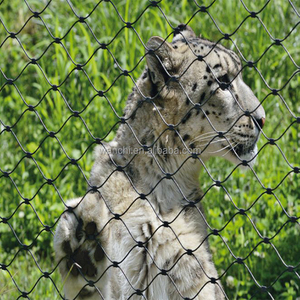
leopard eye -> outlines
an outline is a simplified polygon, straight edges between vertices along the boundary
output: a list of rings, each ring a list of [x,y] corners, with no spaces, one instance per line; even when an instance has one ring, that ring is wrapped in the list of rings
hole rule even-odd
[[[222,76],[217,78],[219,82],[224,83],[230,84],[228,83],[230,83],[230,79],[228,75],[229,74],[226,74]]]

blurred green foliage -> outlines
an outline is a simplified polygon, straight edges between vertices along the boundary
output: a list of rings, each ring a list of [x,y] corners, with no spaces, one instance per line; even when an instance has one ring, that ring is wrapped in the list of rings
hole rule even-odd
[[[292,167],[300,166],[300,125],[295,122],[295,116],[299,116],[300,78],[299,74],[300,56],[299,14],[300,10],[299,1],[293,1],[297,14],[288,0],[270,1],[262,11],[266,1],[243,0],[249,11],[259,12],[259,18],[251,18],[239,0],[219,0],[212,4],[208,13],[200,12],[195,0],[160,1],[159,7],[144,8],[150,5],[150,1],[107,1],[72,1],[72,10],[67,1],[26,0],[32,11],[42,12],[41,17],[34,17],[25,2],[20,0],[0,1],[0,120],[0,169],[11,173],[9,178],[0,173],[0,216],[7,218],[8,223],[0,222],[0,263],[7,265],[8,271],[0,271],[0,299],[14,299],[21,295],[21,291],[30,292],[29,299],[60,299],[51,277],[60,291],[62,284],[55,266],[52,241],[56,223],[64,207],[63,201],[84,194],[93,161],[94,137],[112,140],[128,94],[134,84],[130,77],[120,76],[122,69],[128,70],[133,80],[137,80],[144,67],[145,42],[153,35],[167,37],[179,23],[188,22],[193,29],[204,37],[216,41],[223,37],[222,33],[233,33],[232,41],[222,41],[224,45],[239,53],[243,61],[254,61],[257,69],[245,67],[244,79],[262,102],[267,115],[267,121],[259,144],[260,152],[253,172],[238,169],[222,159],[208,161],[207,168],[210,175],[204,170],[201,174],[201,185],[207,193],[203,201],[208,222],[214,228],[223,229],[221,233],[230,250],[225,245],[220,237],[211,235],[209,239],[217,268],[229,299],[273,299],[266,293],[261,293],[247,269],[251,271],[260,285],[266,286],[275,299],[299,299],[300,293],[298,268],[300,260],[299,224],[290,222],[287,215],[300,217],[300,198],[299,175],[292,172]],[[269,47],[273,42],[269,35],[277,39],[284,39],[282,45]],[[212,187],[212,179],[224,181],[223,188]],[[243,259],[246,266],[236,263],[232,254]],[[4,75],[8,78],[17,79],[13,85],[7,85]],[[238,211],[235,207],[246,209],[246,215],[235,215]],[[271,239],[272,244],[264,244],[260,235]],[[283,263],[298,267],[290,273]],[[126,27],[122,20],[133,23],[134,30]],[[272,94],[270,89],[280,89],[280,96]],[[78,166],[70,164],[70,158],[78,159]],[[208,6],[213,2],[206,0],[197,4]],[[276,145],[269,145],[268,138],[276,139]],[[82,24],[74,13],[87,19]],[[276,189],[268,195],[263,187]],[[16,33],[17,38],[10,38],[7,31]],[[43,272],[50,272],[50,278],[42,278]],[[27,157],[23,151],[33,153],[33,159]],[[99,43],[108,44],[107,49],[101,49]],[[4,131],[6,125],[13,127],[11,131]],[[46,183],[48,178],[54,180],[54,185]],[[29,246],[30,252],[23,249],[22,244]],[[39,64],[28,64],[34,58]],[[80,117],[75,117],[72,111],[78,111]],[[84,72],[75,68],[81,64]],[[51,88],[51,84],[59,86],[57,90]],[[54,132],[56,137],[50,137],[49,132]],[[61,39],[61,43],[55,43],[55,38]],[[17,290],[12,277],[21,290]],[[29,106],[33,106],[36,111],[30,111]],[[52,229],[46,232],[45,226]]]

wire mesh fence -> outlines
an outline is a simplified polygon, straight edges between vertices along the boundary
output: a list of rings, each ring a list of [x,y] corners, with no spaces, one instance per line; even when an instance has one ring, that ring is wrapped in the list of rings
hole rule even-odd
[[[185,95],[186,114],[176,123],[166,122],[161,114],[159,122],[167,127],[157,133],[158,139],[139,140],[138,131],[148,127],[147,118],[135,117],[140,113],[139,108],[130,116],[123,112],[128,95],[133,91],[139,91],[138,78],[143,74],[148,56],[159,53],[148,48],[147,41],[153,36],[161,36],[166,45],[176,33],[192,50],[192,45],[181,32],[186,24],[192,27],[197,34],[214,42],[212,52],[223,45],[235,52],[243,64],[236,67],[236,74],[243,72],[244,79],[259,100],[266,113],[266,123],[261,132],[255,164],[240,160],[235,166],[220,156],[207,161],[202,159],[206,149],[201,148],[200,153],[187,153],[187,160],[196,159],[202,165],[199,184],[203,193],[196,201],[182,187],[175,174],[189,164],[185,160],[170,172],[161,167],[158,179],[154,171],[160,164],[160,156],[167,161],[166,155],[153,156],[153,166],[143,165],[140,170],[152,176],[152,186],[146,191],[137,190],[129,206],[119,211],[109,206],[107,196],[101,194],[108,210],[109,218],[98,232],[96,239],[117,220],[122,222],[133,243],[124,260],[141,247],[154,265],[156,276],[141,289],[134,284],[122,268],[122,263],[111,258],[102,244],[96,242],[94,251],[100,247],[99,260],[107,257],[108,265],[92,282],[88,280],[74,297],[81,300],[85,286],[101,282],[110,269],[118,269],[132,289],[127,299],[163,299],[167,296],[150,297],[147,291],[166,276],[175,290],[171,299],[200,299],[210,284],[219,286],[223,297],[227,299],[296,299],[300,298],[299,275],[299,226],[300,114],[299,39],[300,7],[298,1],[283,0],[273,1],[164,1],[72,1],[2,0],[0,4],[0,146],[0,231],[1,299],[63,299],[65,282],[59,274],[59,266],[67,264],[66,260],[54,261],[53,237],[58,224],[64,217],[68,199],[79,197],[80,205],[84,205],[95,186],[88,180],[95,160],[93,153],[95,146],[103,145],[103,157],[108,155],[106,143],[117,139],[116,133],[119,127],[126,126],[130,129],[132,139],[142,151],[163,148],[162,137],[170,132],[176,132],[178,148],[184,150],[188,137],[181,128],[197,113],[202,121],[210,123],[213,133],[205,143],[207,150],[217,142],[220,132],[215,129],[215,114],[205,112],[203,103],[195,104],[190,93],[180,86]],[[136,238],[126,220],[126,215],[132,208],[137,210],[145,203],[158,220],[146,242],[153,241],[163,227],[172,227],[183,216],[187,207],[193,208],[197,201],[202,203],[204,211],[196,209],[198,218],[206,223],[207,233],[201,242],[208,241],[218,276],[205,275],[206,284],[190,297],[181,292],[172,272],[183,259],[193,256],[195,249],[188,249],[181,245],[185,255],[176,258],[172,265],[161,267],[145,243]],[[184,209],[179,209],[170,220],[164,219],[151,200],[159,185],[167,181],[175,183],[184,200]],[[84,279],[91,270],[84,269],[87,263],[73,253],[69,276],[77,275]],[[113,165],[113,171],[107,171],[107,181],[120,171],[130,180],[136,154],[125,165]],[[153,116],[162,104],[156,102],[162,90],[157,89],[152,95],[141,96],[141,102],[151,105]],[[171,73],[164,86],[183,82],[184,75],[196,64],[191,62],[176,79]],[[208,73],[215,73],[206,56],[200,56],[194,51],[195,61],[207,64]],[[227,79],[223,77],[218,83],[235,84],[237,76]],[[68,208],[79,224],[81,216],[75,210]],[[98,287],[94,297],[108,299]],[[132,126],[132,119],[140,119],[140,127]],[[174,230],[174,241],[183,242]],[[222,129],[228,142],[230,130]],[[207,105],[213,102],[205,94]],[[247,172],[241,169],[242,165],[248,165]],[[74,263],[84,265],[80,271]],[[223,86],[219,85],[212,90],[216,92]],[[88,234],[86,229],[75,234]],[[259,129],[263,124],[258,120],[256,124]],[[231,98],[239,102],[234,92]],[[85,298],[93,297],[87,292]]]

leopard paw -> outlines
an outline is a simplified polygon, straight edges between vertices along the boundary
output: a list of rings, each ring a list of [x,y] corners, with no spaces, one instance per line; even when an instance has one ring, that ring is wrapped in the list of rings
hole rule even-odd
[[[54,247],[61,274],[65,283],[64,290],[67,298],[83,299],[87,297],[90,299],[101,299],[100,283],[99,279],[105,269],[105,253],[101,244],[101,231],[102,227],[101,220],[101,206],[100,197],[96,194],[88,194],[84,197],[71,200],[67,203],[69,208],[62,215],[57,227],[56,233],[54,239]]]

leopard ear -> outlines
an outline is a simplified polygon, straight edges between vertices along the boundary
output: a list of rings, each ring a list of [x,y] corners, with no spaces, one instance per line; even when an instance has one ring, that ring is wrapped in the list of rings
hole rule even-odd
[[[172,74],[176,67],[175,64],[178,59],[178,53],[173,49],[172,45],[160,37],[155,36],[150,38],[146,46],[147,46],[148,51],[146,55],[146,59],[150,74],[152,82],[156,85],[160,87],[164,85],[169,78],[171,72]]]
[[[180,24],[175,30],[174,32],[173,43],[179,40],[184,40],[186,43],[189,39],[196,38],[196,35],[192,29],[192,28],[185,24]]]

